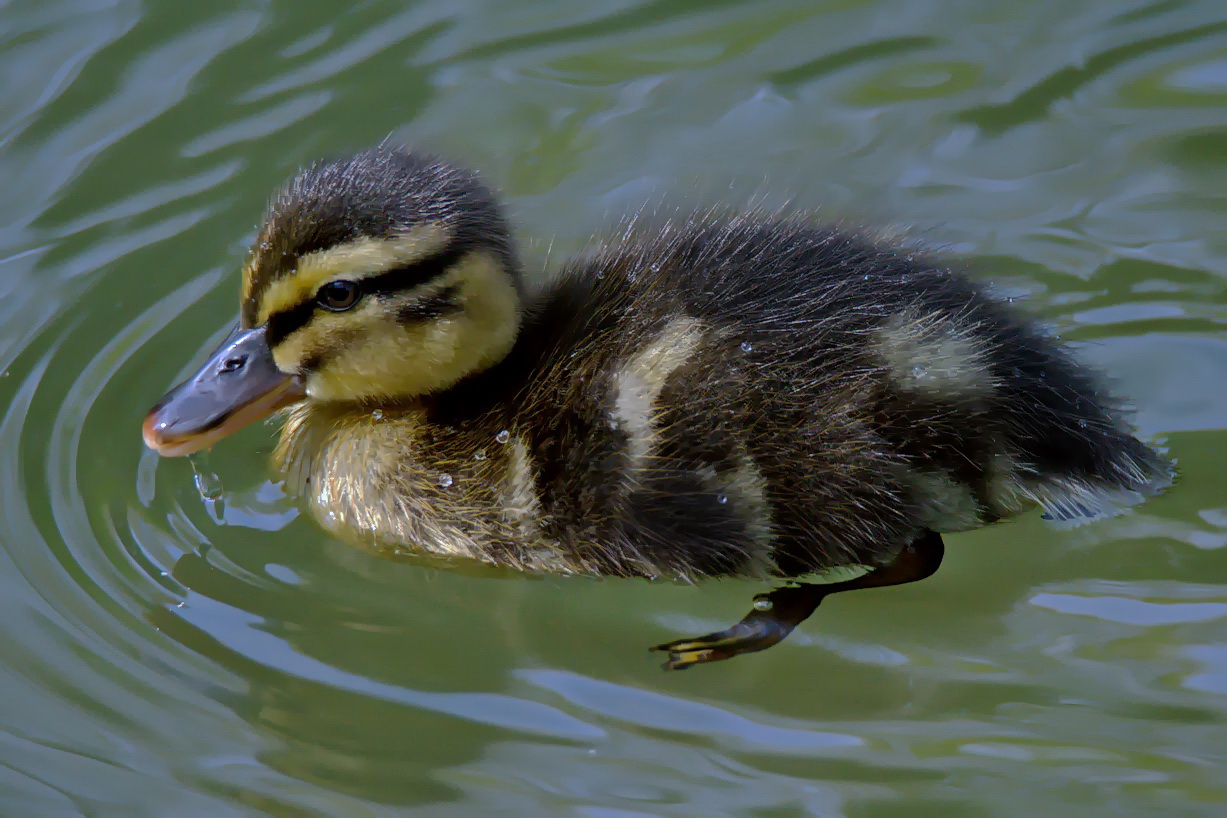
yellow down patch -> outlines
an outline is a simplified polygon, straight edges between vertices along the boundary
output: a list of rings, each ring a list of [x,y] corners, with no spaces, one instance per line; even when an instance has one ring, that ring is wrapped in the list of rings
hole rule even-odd
[[[448,244],[450,233],[439,223],[416,225],[405,233],[387,239],[361,238],[302,256],[295,270],[290,274],[271,283],[262,296],[257,313],[257,326],[265,324],[271,315],[293,307],[313,297],[320,287],[327,282],[340,279],[357,281],[435,254]]]

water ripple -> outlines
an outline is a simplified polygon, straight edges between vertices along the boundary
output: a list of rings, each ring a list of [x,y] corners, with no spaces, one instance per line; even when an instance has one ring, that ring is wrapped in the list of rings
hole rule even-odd
[[[0,102],[0,408],[0,599],[5,647],[0,670],[7,705],[0,733],[0,811],[5,814],[344,815],[1086,815],[1202,814],[1221,799],[1227,658],[1222,648],[1227,517],[1220,488],[1227,418],[1223,212],[1227,159],[1220,4],[1142,0],[1046,6],[988,3],[624,0],[614,6],[376,1],[351,8],[276,0],[236,9],[80,0],[9,0],[0,37],[0,70],[13,86]],[[300,163],[393,133],[478,165],[507,198],[532,270],[584,245],[597,227],[649,200],[674,204],[777,200],[838,217],[909,226],[914,236],[967,254],[1006,291],[1024,296],[1139,402],[1138,426],[1180,461],[1182,483],[1139,511],[1080,532],[1050,532],[1035,518],[951,538],[949,566],[925,584],[833,602],[783,646],[721,667],[663,675],[643,648],[684,628],[717,627],[742,612],[756,585],[726,582],[700,588],[462,573],[379,560],[334,542],[305,520],[264,468],[273,430],[246,429],[211,459],[225,490],[217,502],[197,495],[189,465],[142,450],[137,429],[146,407],[233,321],[237,269],[268,192]]]

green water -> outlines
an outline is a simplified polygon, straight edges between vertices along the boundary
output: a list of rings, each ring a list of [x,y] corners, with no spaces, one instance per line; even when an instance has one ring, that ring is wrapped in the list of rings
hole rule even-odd
[[[1005,0],[622,0],[615,2],[231,2],[12,0],[0,8],[0,622],[0,816],[799,816],[1227,816],[1227,286],[1227,14],[1220,0],[1009,2]],[[505,196],[531,270],[580,248],[600,225],[646,202],[794,202],[828,216],[902,227],[958,254],[1038,310],[1138,400],[1141,431],[1177,457],[1183,478],[1169,494],[1123,517],[1075,531],[1050,530],[1036,517],[949,539],[946,567],[924,584],[835,598],[788,642],[762,655],[665,675],[647,645],[724,625],[743,614],[756,585],[733,581],[695,588],[638,582],[461,574],[379,560],[328,540],[265,477],[272,429],[251,428],[214,451],[210,466],[226,489],[218,502],[201,499],[187,461],[159,461],[139,444],[141,415],[236,313],[238,264],[268,192],[302,162],[391,135],[435,148],[484,171]]]

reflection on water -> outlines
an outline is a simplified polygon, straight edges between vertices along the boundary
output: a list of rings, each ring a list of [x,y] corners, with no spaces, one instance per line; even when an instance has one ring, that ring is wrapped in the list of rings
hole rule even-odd
[[[1223,216],[1227,163],[1227,28],[1217,3],[1097,0],[1058,5],[873,1],[534,3],[373,2],[348,10],[318,2],[237,5],[15,0],[5,5],[0,70],[11,86],[0,102],[0,294],[0,602],[3,618],[0,814],[383,815],[413,807],[423,815],[1219,815],[1224,799],[1227,601],[1227,508],[1220,490],[1227,418]],[[594,228],[643,203],[784,202],[895,227],[965,255],[1005,291],[1025,296],[1139,402],[1138,425],[1181,463],[1177,489],[1131,514],[1088,528],[1056,533],[1035,519],[951,538],[948,565],[928,583],[833,601],[784,646],[722,666],[664,675],[643,648],[675,634],[721,627],[742,610],[748,587],[734,581],[693,588],[628,581],[528,577],[382,561],[328,540],[265,476],[270,430],[250,428],[197,469],[143,452],[137,430],[145,409],[233,319],[238,263],[267,193],[302,161],[376,141],[393,132],[481,168],[505,193],[531,268],[581,248]]]

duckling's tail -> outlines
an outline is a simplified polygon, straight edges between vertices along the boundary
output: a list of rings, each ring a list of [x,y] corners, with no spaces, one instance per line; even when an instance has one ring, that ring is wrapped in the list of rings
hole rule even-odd
[[[1014,406],[1007,412],[1009,447],[1021,457],[1012,462],[1008,483],[1043,509],[1044,519],[1058,526],[1073,526],[1113,516],[1170,486],[1175,476],[1171,460],[1135,437],[1122,404],[1101,387],[1097,374],[1077,363],[1045,339],[1025,331],[1014,338],[1010,348],[1015,360],[1002,373],[1003,398]]]
[[[1126,441],[1117,443],[1118,457],[1113,463],[1113,473],[1102,477],[1073,476],[1049,478],[1034,485],[1032,493],[1042,510],[1042,519],[1057,527],[1072,527],[1114,516],[1169,487],[1174,480],[1174,469],[1168,460],[1129,435]]]

